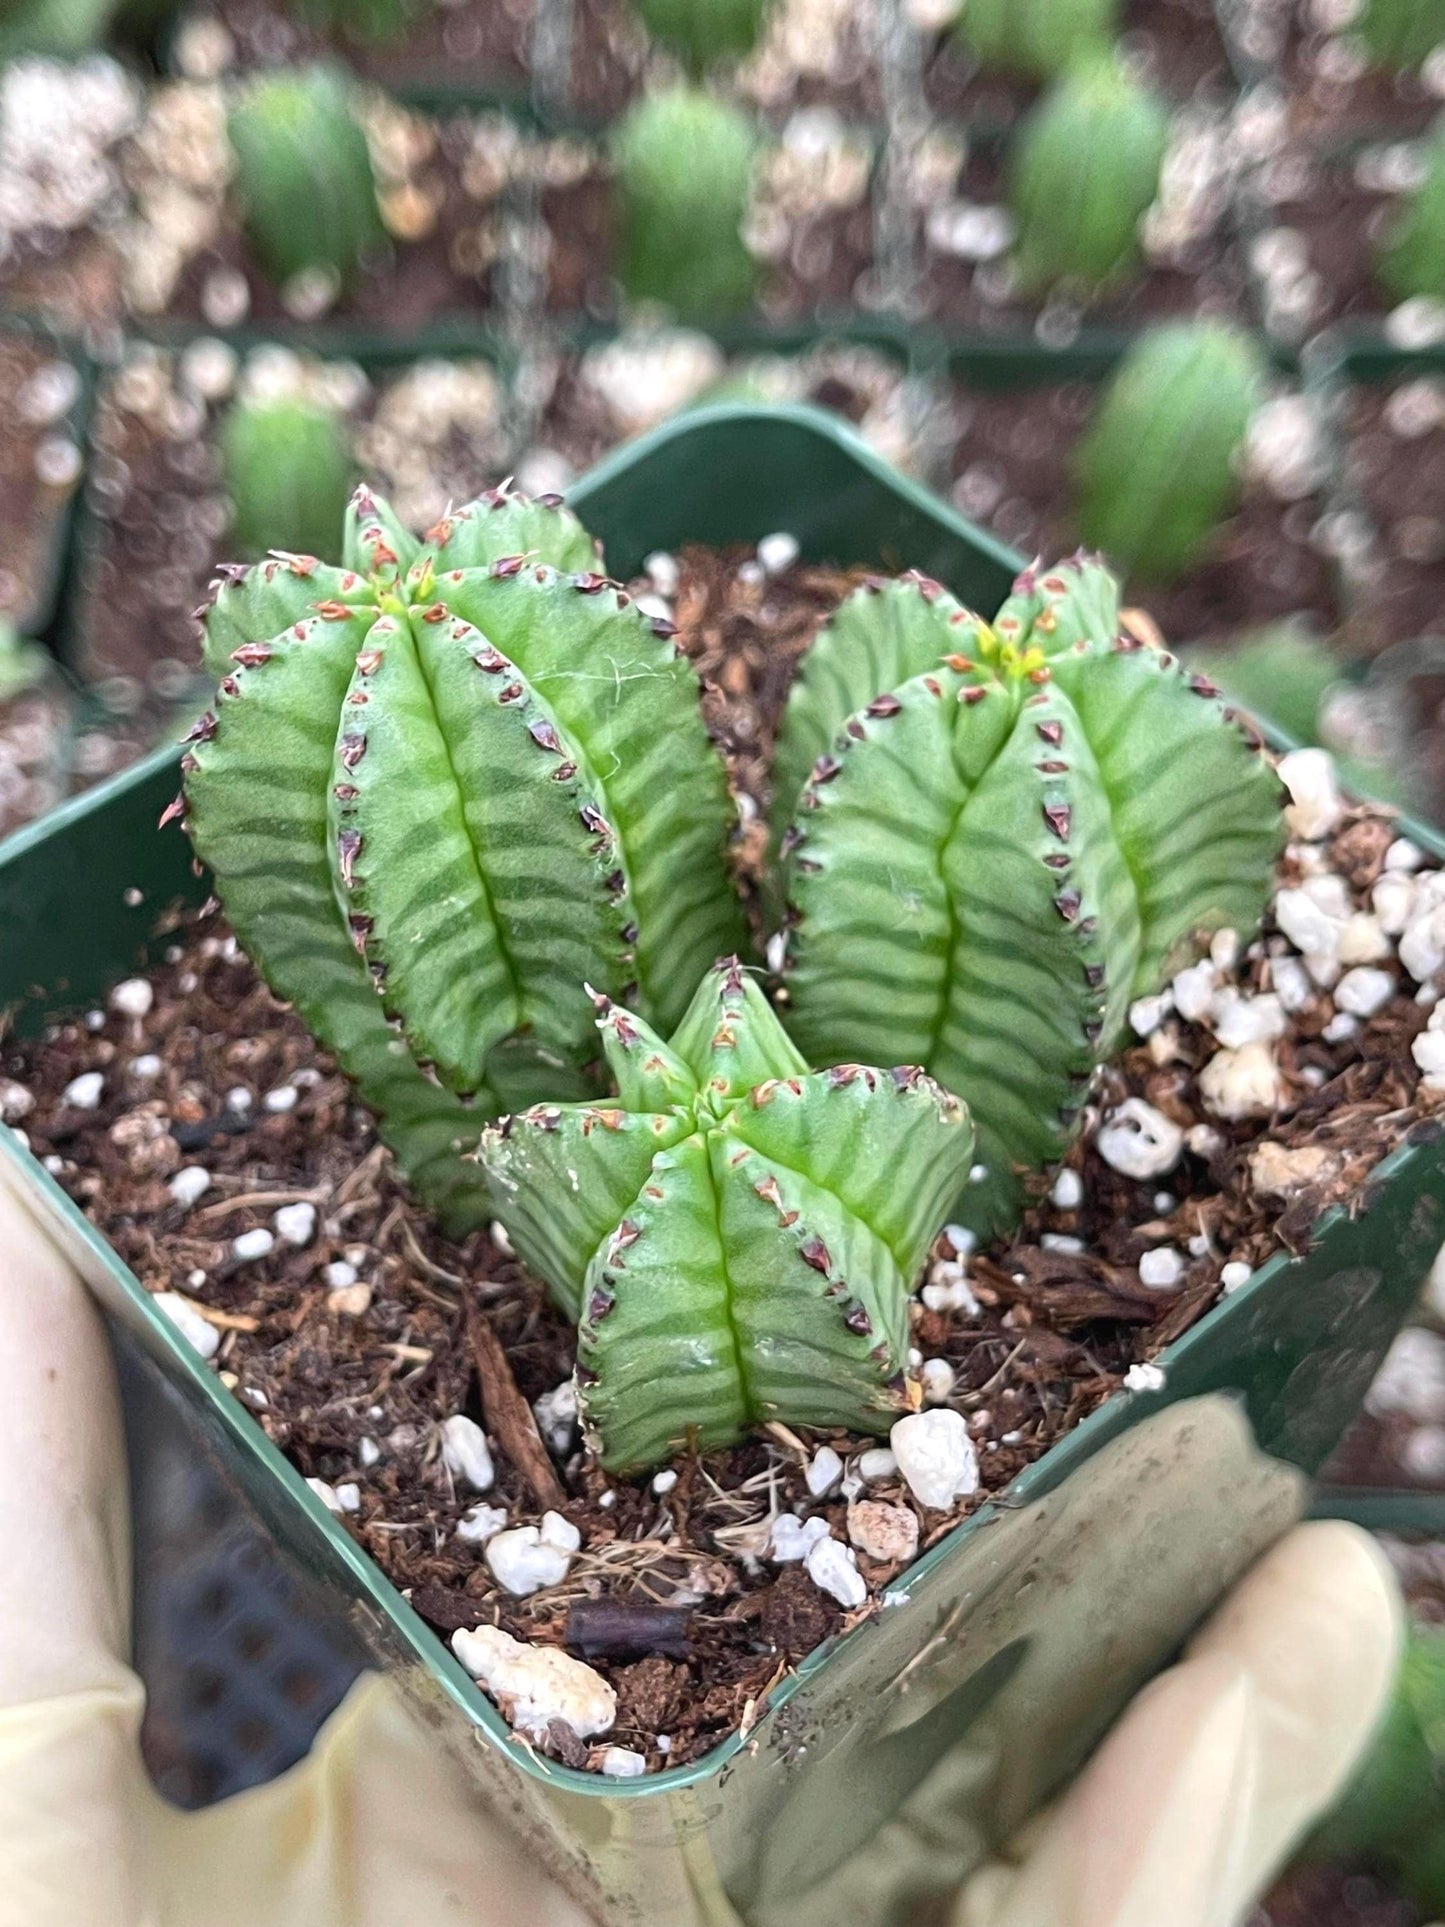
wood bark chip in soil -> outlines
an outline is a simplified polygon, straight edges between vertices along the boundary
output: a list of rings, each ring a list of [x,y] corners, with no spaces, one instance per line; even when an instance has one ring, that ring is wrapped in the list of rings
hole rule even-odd
[[[449,1243],[408,1195],[345,1082],[292,1014],[275,1003],[214,911],[179,921],[151,979],[156,1001],[141,1019],[109,1008],[0,1045],[0,1092],[15,1079],[35,1100],[22,1124],[32,1146],[148,1289],[182,1291],[220,1333],[214,1366],[256,1421],[306,1476],[357,1484],[361,1502],[345,1526],[441,1634],[488,1621],[525,1640],[575,1644],[618,1690],[620,1711],[608,1741],[643,1751],[652,1770],[693,1760],[760,1712],[773,1685],[823,1640],[869,1616],[900,1569],[859,1556],[870,1600],[847,1614],[800,1569],[767,1559],[769,1518],[785,1509],[819,1513],[846,1540],[846,1497],[808,1494],[805,1456],[779,1427],[678,1466],[675,1484],[609,1478],[571,1436],[554,1452],[555,1474],[583,1544],[564,1583],[521,1599],[498,1590],[480,1548],[454,1535],[477,1495],[459,1490],[442,1457],[440,1422],[461,1412],[488,1425],[497,1473],[485,1500],[521,1525],[542,1511],[524,1448],[509,1447],[496,1385],[477,1384],[475,1329],[496,1333],[521,1398],[531,1404],[569,1379],[573,1331],[492,1234]],[[1080,1204],[1061,1209],[1044,1179],[1017,1233],[969,1262],[969,1308],[915,1308],[913,1344],[957,1374],[949,1402],[966,1416],[980,1456],[981,1492],[950,1512],[920,1511],[896,1474],[868,1487],[869,1495],[916,1511],[924,1550],[1042,1454],[1217,1299],[1222,1262],[1305,1248],[1312,1221],[1330,1201],[1357,1199],[1366,1173],[1417,1126],[1427,1129],[1409,1045],[1428,1014],[1404,980],[1399,995],[1348,1037],[1325,1038],[1329,999],[1315,996],[1276,1047],[1286,1098],[1275,1118],[1234,1123],[1206,1116],[1196,1078],[1216,1047],[1205,1028],[1172,1020],[1104,1072],[1084,1137],[1067,1160],[1082,1180]],[[761,858],[767,759],[792,667],[821,620],[859,576],[801,564],[771,577],[746,553],[683,552],[675,601],[681,641],[705,678],[707,718],[732,758],[743,820],[734,859],[747,888]],[[1205,1133],[1167,1178],[1135,1183],[1101,1160],[1093,1137],[1099,1114],[1128,1094]],[[1362,904],[1395,832],[1383,815],[1360,811],[1330,842],[1284,859],[1282,881],[1325,860]],[[1257,1194],[1245,1177],[1250,1151],[1264,1141],[1326,1150],[1326,1174],[1286,1203]],[[232,1241],[298,1201],[316,1207],[313,1235],[247,1262]],[[1248,994],[1264,988],[1287,945],[1271,929],[1220,977]],[[1140,1283],[1142,1253],[1166,1243],[1181,1256],[1180,1278],[1166,1290]],[[79,1109],[63,1095],[75,1075],[93,1069],[104,1080],[97,1109]],[[168,1181],[187,1164],[209,1174],[207,1191],[187,1206],[172,1197]],[[871,1440],[831,1435],[849,1468]],[[953,1255],[946,1237],[936,1246],[935,1283]],[[569,1741],[558,1757],[595,1759]]]

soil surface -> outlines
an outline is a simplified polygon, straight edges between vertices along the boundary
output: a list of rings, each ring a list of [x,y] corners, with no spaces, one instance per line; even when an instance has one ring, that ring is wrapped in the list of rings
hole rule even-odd
[[[1097,390],[1088,383],[1075,382],[989,394],[954,385],[950,465],[953,501],[962,513],[990,528],[1006,542],[1028,555],[1070,552],[1080,545],[1071,505],[1070,450],[1088,423]],[[1175,584],[1130,587],[1130,598],[1142,602],[1168,638],[1182,642],[1232,634],[1286,615],[1303,614],[1328,633],[1340,618],[1334,568],[1316,542],[1321,509],[1317,500],[1282,501],[1259,482],[1250,482],[1237,511],[1217,534],[1202,560]]]
[[[1294,340],[1334,323],[1373,330],[1397,304],[1376,273],[1376,259],[1398,216],[1399,196],[1387,185],[1389,164],[1375,148],[1350,156],[1318,157],[1299,142],[1268,164],[1262,176],[1264,241],[1256,245],[1256,259],[1269,259],[1275,251],[1284,265],[1275,270],[1282,300],[1272,300],[1269,273],[1265,275],[1264,316],[1275,332]]]
[[[80,480],[82,457],[67,425],[82,392],[79,372],[45,346],[16,335],[0,334],[0,614],[28,633],[49,614],[47,602],[60,566],[66,509]]]
[[[37,688],[0,703],[0,840],[55,805],[63,796],[73,703],[58,678],[50,678]]]
[[[490,1621],[527,1640],[566,1643],[611,1680],[620,1702],[611,1742],[641,1751],[652,1769],[693,1759],[759,1711],[772,1687],[818,1643],[872,1613],[902,1564],[860,1557],[869,1600],[847,1614],[798,1567],[768,1559],[770,1518],[783,1509],[818,1513],[846,1540],[849,1508],[841,1493],[812,1497],[804,1476],[814,1446],[777,1425],[728,1450],[678,1462],[676,1483],[609,1479],[578,1445],[565,1417],[549,1424],[554,1464],[512,1448],[518,1407],[568,1384],[572,1333],[494,1234],[449,1244],[402,1192],[389,1156],[328,1059],[269,994],[214,913],[177,928],[141,1017],[114,1005],[0,1049],[0,1071],[34,1099],[22,1125],[34,1147],[150,1289],[180,1292],[219,1338],[214,1364],[248,1410],[305,1474],[347,1491],[349,1529],[441,1634]],[[926,1548],[1118,1388],[1126,1372],[1192,1325],[1219,1296],[1222,1263],[1303,1247],[1323,1205],[1356,1196],[1366,1172],[1422,1118],[1410,1042],[1426,1018],[1410,985],[1359,1026],[1332,1024],[1329,997],[1313,995],[1277,1045],[1283,1093],[1275,1116],[1231,1122],[1208,1115],[1196,1079],[1216,1048],[1207,1029],[1170,1019],[1102,1076],[1070,1165],[1081,1177],[1078,1203],[1039,1196],[1014,1239],[968,1257],[966,1277],[945,1234],[915,1312],[914,1342],[922,1358],[946,1361],[939,1392],[966,1417],[980,1457],[981,1492],[949,1512],[923,1511],[895,1472],[865,1489],[915,1520]],[[854,577],[800,565],[770,578],[749,555],[695,552],[667,590],[683,643],[706,677],[708,720],[732,755],[743,820],[736,861],[745,881],[757,868],[768,749],[793,661]],[[498,1467],[486,1499],[520,1524],[560,1501],[583,1540],[564,1583],[520,1599],[498,1589],[481,1548],[455,1534],[475,1495],[461,1490],[442,1460],[440,1422],[459,1412],[487,1421]],[[1192,1148],[1165,1178],[1130,1180],[1099,1157],[1095,1127],[1128,1094],[1193,1130]],[[1284,860],[1282,880],[1329,865],[1363,903],[1395,833],[1386,816],[1361,811],[1330,842]],[[1283,1198],[1255,1186],[1248,1158],[1263,1143],[1319,1151],[1312,1181]],[[1219,982],[1253,993],[1267,985],[1287,944],[1270,930],[1239,959],[1220,949]],[[1163,1288],[1141,1282],[1141,1256],[1164,1245],[1175,1252],[1177,1278]],[[205,1174],[205,1191],[185,1203],[169,1186],[183,1166]],[[857,1492],[863,1439],[833,1435]],[[558,1756],[585,1765],[600,1757],[555,1727]],[[84,1109],[71,1080],[89,1070],[101,1077],[97,1104]],[[260,1255],[238,1236],[270,1231]]]
[[[1353,385],[1346,391],[1345,454],[1349,484],[1358,492],[1378,539],[1378,558],[1368,589],[1369,644],[1372,650],[1426,636],[1445,637],[1445,374],[1436,373],[1380,386]]]

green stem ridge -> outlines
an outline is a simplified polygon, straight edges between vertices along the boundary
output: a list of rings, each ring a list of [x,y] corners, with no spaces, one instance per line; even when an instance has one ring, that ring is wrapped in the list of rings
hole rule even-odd
[[[917,1069],[887,1071],[851,1064],[810,1072],[754,983],[731,958],[705,977],[669,1046],[642,1020],[599,997],[598,1030],[621,1095],[616,1105],[540,1106],[485,1129],[479,1153],[518,1252],[579,1324],[578,1383],[586,1421],[608,1465],[624,1472],[654,1463],[691,1440],[703,1449],[728,1442],[762,1419],[882,1431],[919,1397],[907,1374],[908,1294],[946,1207],[967,1173],[974,1137],[965,1107]]]
[[[347,509],[340,569],[279,551],[251,570],[224,570],[206,619],[206,658],[221,678],[215,709],[198,725],[183,762],[188,828],[238,935],[278,995],[292,1003],[356,1081],[408,1174],[457,1228],[490,1214],[479,1170],[458,1156],[481,1115],[596,1089],[596,1043],[585,981],[670,1023],[709,962],[741,933],[722,858],[730,816],[724,772],[702,729],[695,678],[664,625],[653,626],[596,568],[596,544],[555,499],[532,503],[501,489],[452,514],[420,543],[363,487]]]
[[[1255,928],[1281,834],[1277,781],[1253,742],[1231,727],[1214,686],[1118,632],[1117,589],[1105,570],[1080,557],[1049,572],[1028,571],[992,626],[965,616],[943,595],[921,601],[933,618],[932,664],[846,714],[869,672],[856,638],[870,606],[866,587],[814,644],[820,660],[799,684],[797,725],[790,702],[777,767],[793,768],[829,724],[832,738],[791,805],[780,781],[777,804],[792,820],[780,843],[787,894],[785,971],[793,1036],[813,1063],[871,1053],[919,1063],[970,1106],[987,1175],[957,1207],[977,1229],[992,1230],[1017,1214],[1021,1174],[1062,1155],[1094,1069],[1118,1047],[1131,1000],[1156,987],[1215,928]]]

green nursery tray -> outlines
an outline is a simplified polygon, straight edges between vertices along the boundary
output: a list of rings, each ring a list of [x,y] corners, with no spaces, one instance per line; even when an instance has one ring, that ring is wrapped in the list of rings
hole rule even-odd
[[[1165,1354],[1162,1390],[1117,1396],[898,1581],[890,1604],[855,1632],[815,1653],[773,1696],[753,1729],[685,1768],[619,1783],[564,1768],[522,1746],[445,1648],[152,1304],[143,1288],[11,1132],[0,1128],[0,1173],[73,1256],[107,1310],[166,1380],[200,1457],[220,1471],[231,1511],[258,1520],[295,1574],[317,1625],[331,1617],[424,1713],[494,1808],[599,1922],[667,1927],[914,1927],[959,1876],[1067,1776],[1129,1695],[1237,1574],[1304,1509],[1307,1478],[1341,1435],[1445,1235],[1445,1155],[1433,1130],[1379,1165],[1353,1215],[1332,1211],[1301,1258],[1276,1257]],[[882,464],[846,429],[820,413],[730,407],[695,413],[622,450],[579,485],[571,498],[625,578],[649,551],[693,541],[728,544],[788,529],[811,559],[925,570],[989,611],[1003,596],[1017,559]],[[205,894],[182,838],[154,827],[177,782],[170,750],[18,836],[0,852],[0,998],[24,1025],[94,997],[143,958],[163,917]]]

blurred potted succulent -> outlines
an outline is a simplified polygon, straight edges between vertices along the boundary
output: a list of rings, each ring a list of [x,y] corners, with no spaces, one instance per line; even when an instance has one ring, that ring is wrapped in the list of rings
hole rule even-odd
[[[1111,44],[1119,28],[1119,0],[964,0],[955,28],[958,38],[984,69],[1043,79],[1063,72],[1081,56],[1101,52]]]
[[[920,573],[842,583],[778,714],[770,810],[734,841],[727,771],[705,728],[697,674],[650,595],[607,578],[588,527],[562,504],[496,489],[417,539],[365,488],[348,508],[336,567],[289,547],[221,575],[204,621],[217,701],[189,735],[176,802],[240,945],[347,1074],[412,1187],[396,1212],[427,1238],[424,1202],[458,1235],[495,1221],[577,1329],[573,1395],[595,1454],[545,1444],[468,1277],[422,1256],[436,1287],[460,1291],[451,1342],[474,1351],[488,1431],[459,1410],[441,1428],[436,1462],[473,1495],[530,1484],[541,1518],[517,1527],[480,1501],[461,1516],[480,1580],[452,1620],[455,1653],[513,1722],[502,1724],[338,1522],[352,1500],[303,1486],[169,1328],[214,1333],[195,1301],[161,1309],[40,1171],[3,1157],[195,1403],[278,1531],[364,1614],[389,1662],[418,1668],[488,1740],[466,1754],[487,1790],[551,1843],[601,1918],[821,1920],[802,1895],[836,1867],[858,1919],[895,1919],[899,1892],[850,1863],[979,1717],[1001,1717],[1011,1790],[988,1824],[1043,1796],[1193,1613],[1299,1504],[1298,1483],[1259,1457],[1221,1388],[1245,1392],[1266,1446],[1310,1464],[1337,1432],[1439,1239],[1445,1187],[1437,1153],[1403,1148],[1408,1106],[1341,1193],[1365,1208],[1301,1230],[1301,1254],[1248,1281],[1158,1363],[1121,1341],[1102,1382],[1126,1387],[1012,1485],[1013,1509],[979,1532],[980,1451],[910,1337],[968,1295],[959,1256],[986,1235],[1022,1269],[1078,1259],[1038,1240],[1039,1211],[1075,1211],[1102,1181],[1107,1215],[1160,1212],[1159,1176],[1183,1158],[1183,1128],[1138,1096],[1117,1105],[1123,1040],[1135,1079],[1172,1075],[1220,1098],[1196,1156],[1236,1175],[1282,1126],[1250,1082],[1270,1048],[1239,1027],[1288,1021],[1267,973],[1310,975],[1268,911],[1286,819],[1272,760],[1205,679],[1127,633],[1109,572],[1088,557],[1024,571],[999,605],[1009,559],[884,470],[837,426],[790,412],[720,409],[659,432],[578,493],[623,570],[696,532],[715,544],[796,520],[796,544],[819,558],[908,552],[970,584],[987,617]],[[764,1537],[714,1539],[709,1558],[772,1566],[791,1612],[819,1598],[847,1638],[775,1675],[714,1751],[671,1764],[618,1740],[638,1600],[573,1624],[546,1603],[582,1537],[626,1549],[605,1521],[685,1520],[692,1490],[762,1490],[782,1475],[796,1499],[763,1516]],[[107,810],[153,811],[174,769],[158,763],[0,865],[0,900],[16,906],[0,988],[64,973],[79,872],[53,838],[106,842]],[[102,1068],[30,1101],[23,1123],[39,1150],[60,1118],[73,1171],[116,1121]],[[1290,827],[1322,860],[1349,828],[1374,847],[1395,830],[1344,808],[1309,762],[1289,768]],[[202,1034],[183,1001],[241,961],[209,930],[204,957],[181,941],[154,1018],[168,1038]],[[1163,1010],[1208,979],[1233,1043],[1212,1055],[1166,1024],[1162,1057],[1147,1043]],[[732,876],[745,844],[758,868],[775,994],[765,997]],[[141,909],[97,889],[94,914],[113,970]],[[1128,1636],[1098,1642],[1090,1615],[1048,1609],[1062,1585],[1108,1607]],[[161,902],[186,870],[153,836],[138,846]],[[144,981],[112,1002],[133,1049],[154,1011]],[[912,1295],[930,1243],[950,1212],[949,1257],[922,1306]],[[121,1133],[146,1168],[167,1128],[153,1107]],[[279,1091],[243,1160],[286,1130],[299,1100]],[[354,1168],[357,1127],[342,1102],[325,1153]],[[544,1671],[589,1708],[571,1727],[537,1682]],[[1219,1250],[1202,1254],[1193,1318],[1219,1291]],[[1027,1292],[995,1301],[1013,1338],[1033,1324]],[[162,1208],[183,1217],[200,1193],[177,1171]],[[282,1244],[317,1232],[312,1203],[277,1226]],[[264,1005],[229,982],[235,1024],[255,1024]],[[225,1277],[277,1243],[245,1233]],[[765,1440],[800,1455],[768,1470]],[[1383,1148],[1403,1153],[1363,1191]]]
[[[725,318],[750,305],[757,285],[757,267],[743,239],[758,143],[756,129],[740,108],[703,88],[681,87],[650,93],[628,110],[615,129],[612,155],[621,246],[620,275],[626,292],[632,300],[658,302],[683,314]]]

